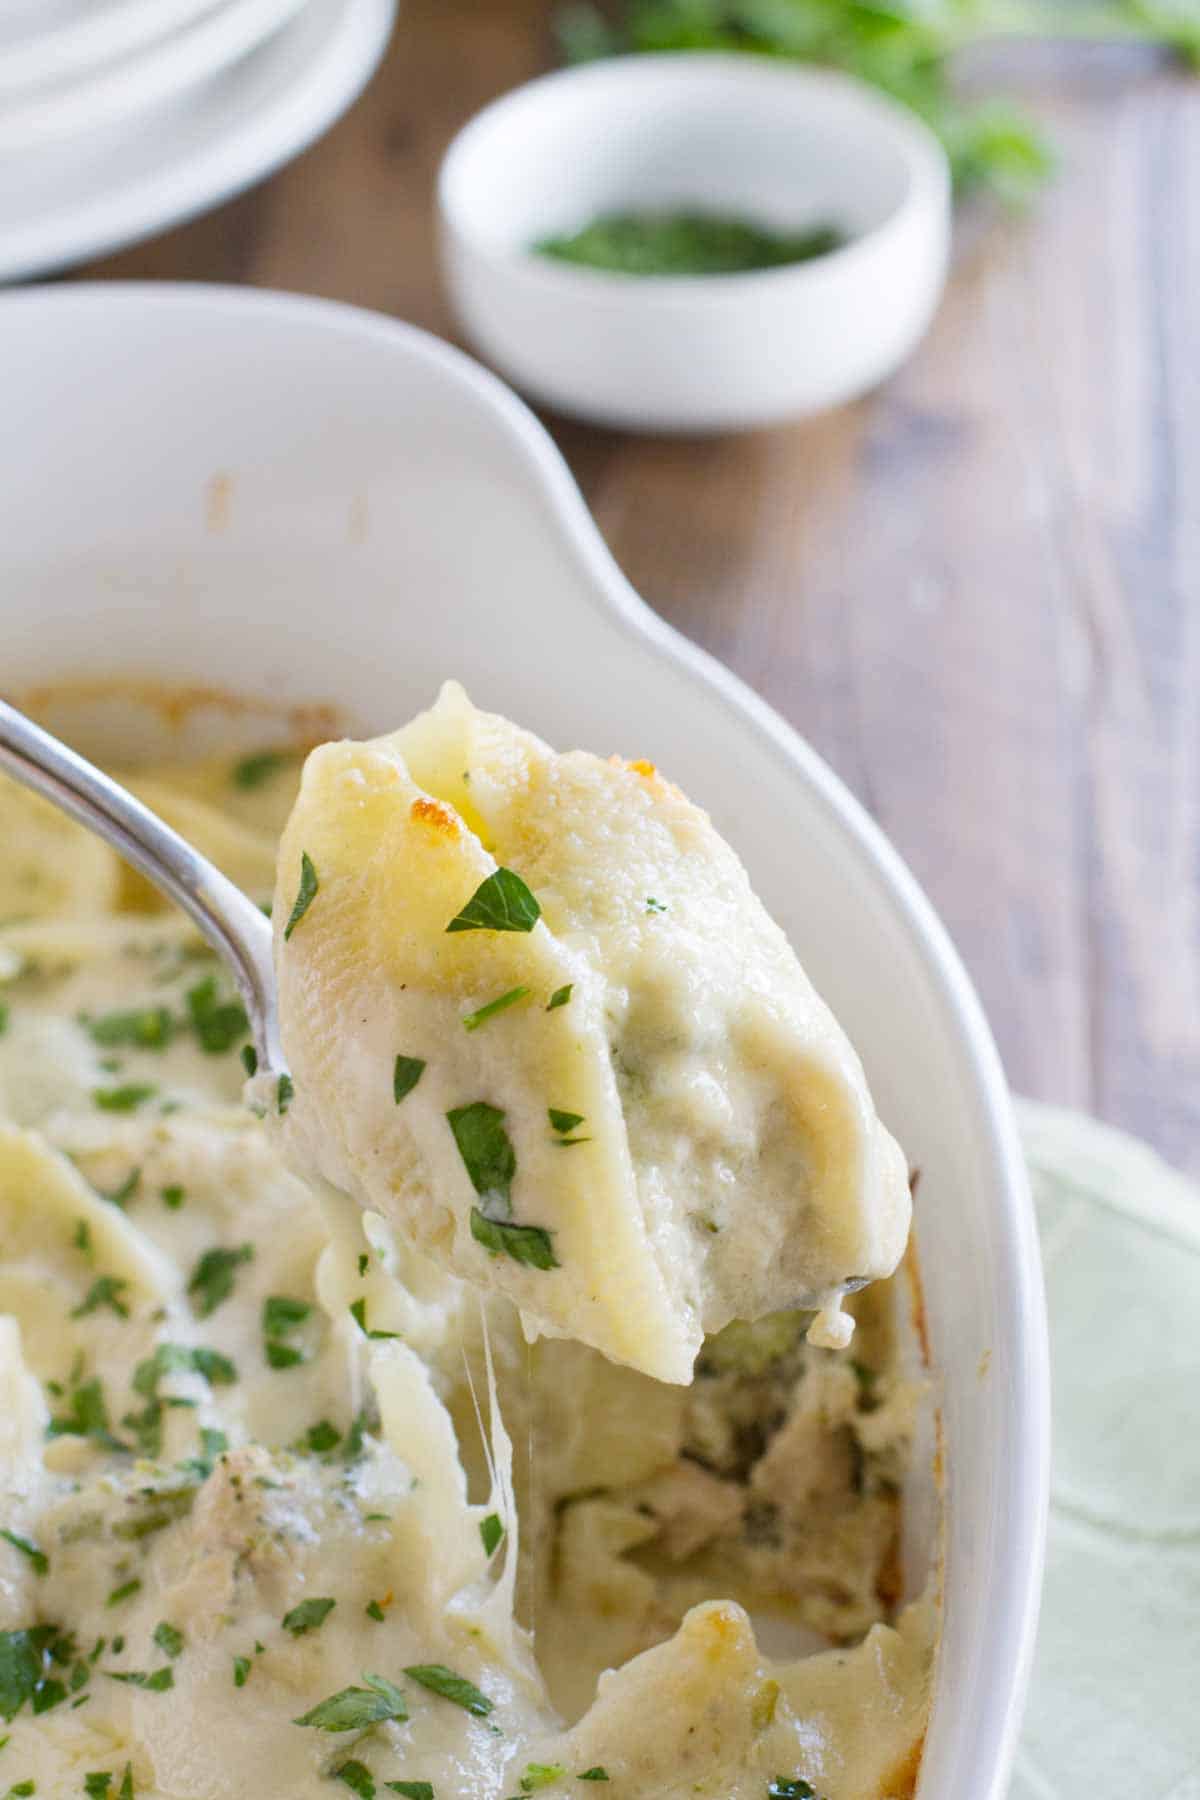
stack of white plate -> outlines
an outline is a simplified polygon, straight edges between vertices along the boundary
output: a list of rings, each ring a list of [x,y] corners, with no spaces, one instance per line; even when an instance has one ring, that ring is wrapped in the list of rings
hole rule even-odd
[[[0,0],[0,281],[23,277],[104,252],[214,205],[281,164],[321,133],[355,97],[376,64],[391,29],[397,0]]]

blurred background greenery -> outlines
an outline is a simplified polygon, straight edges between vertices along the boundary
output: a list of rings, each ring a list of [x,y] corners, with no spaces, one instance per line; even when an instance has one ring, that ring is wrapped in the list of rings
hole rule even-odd
[[[557,12],[557,37],[566,60],[581,61],[621,53],[686,49],[729,49],[809,61],[845,69],[908,104],[925,119],[947,147],[959,195],[984,190],[1011,204],[1025,204],[1054,170],[1054,147],[1031,119],[1003,96],[966,97],[957,79],[969,54],[1002,41],[1071,39],[1083,42],[1130,41],[1146,43],[1200,71],[1200,0],[978,0],[569,0]]]

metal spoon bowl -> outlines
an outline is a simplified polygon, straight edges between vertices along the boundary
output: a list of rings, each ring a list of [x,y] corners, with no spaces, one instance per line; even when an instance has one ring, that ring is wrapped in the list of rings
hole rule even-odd
[[[245,1006],[260,1070],[277,1072],[285,1067],[279,1040],[271,927],[264,913],[207,859],[123,787],[5,701],[0,701],[0,768],[100,836],[187,914],[232,971]]]

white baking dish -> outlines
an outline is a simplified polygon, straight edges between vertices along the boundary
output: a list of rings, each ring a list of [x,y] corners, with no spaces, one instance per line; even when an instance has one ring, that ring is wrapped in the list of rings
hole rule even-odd
[[[386,728],[429,700],[444,674],[458,675],[481,703],[525,720],[555,742],[652,758],[710,810],[861,1050],[882,1112],[921,1169],[916,1230],[945,1432],[947,1520],[944,1637],[920,1789],[922,1800],[1001,1800],[1019,1714],[1038,1606],[1047,1476],[1048,1381],[1041,1277],[1029,1196],[1000,1066],[978,1004],[944,932],[896,854],[819,759],[738,680],[655,619],[618,573],[552,444],[530,413],[495,379],[429,336],[353,310],[297,299],[224,290],[102,287],[20,292],[0,299],[0,384],[7,428],[0,440],[0,688],[13,694],[43,680],[132,674],[235,690],[272,702],[333,701],[353,723]]]

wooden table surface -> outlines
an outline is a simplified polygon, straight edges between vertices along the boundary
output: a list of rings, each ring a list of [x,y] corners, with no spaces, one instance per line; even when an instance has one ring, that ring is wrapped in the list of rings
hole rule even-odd
[[[938,906],[978,985],[1017,1090],[1086,1108],[1145,1135],[1179,1163],[1200,1169],[1200,170],[1200,86],[1134,52],[1024,53],[1005,73],[1053,129],[1063,160],[1058,182],[1028,218],[963,222],[949,295],[917,357],[882,392],[813,423],[739,438],[675,441],[630,437],[549,421],[618,559],[651,605],[739,672],[805,734],[877,816]],[[343,298],[455,335],[433,272],[431,190],[439,155],[455,129],[485,100],[552,63],[548,0],[405,0],[391,52],[363,98],[323,141],[270,181],[207,217],[82,271],[90,276],[247,282]]]

